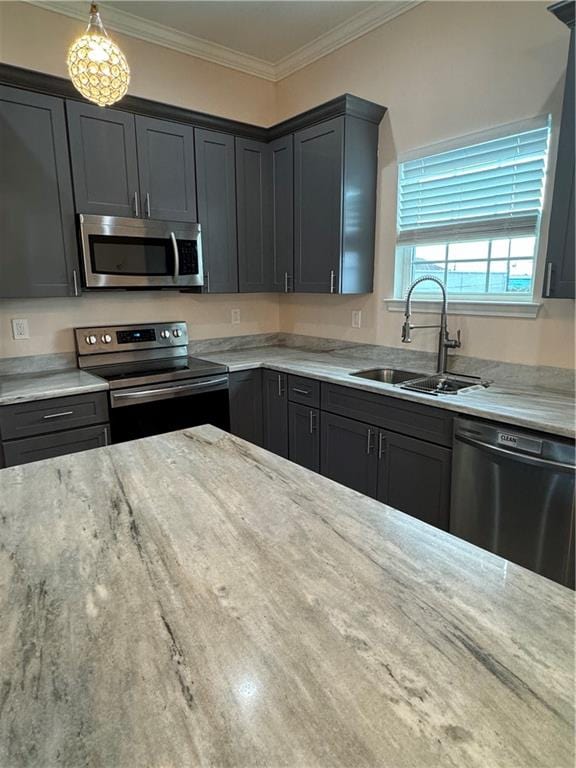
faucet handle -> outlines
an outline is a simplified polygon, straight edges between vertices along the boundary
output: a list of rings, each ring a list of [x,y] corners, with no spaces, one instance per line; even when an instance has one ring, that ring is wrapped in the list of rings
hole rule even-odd
[[[409,319],[407,318],[402,326],[402,330],[401,339],[403,343],[411,343],[411,327]]]
[[[461,348],[461,331],[459,328],[456,333],[456,339],[450,339],[449,333],[447,330],[446,333],[445,346],[449,348]]]

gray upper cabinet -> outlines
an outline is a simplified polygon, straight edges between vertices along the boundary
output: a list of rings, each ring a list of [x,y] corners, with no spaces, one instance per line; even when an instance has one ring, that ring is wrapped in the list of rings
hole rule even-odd
[[[547,298],[575,298],[575,204],[574,189],[575,167],[575,70],[574,14],[572,2],[572,26],[561,123],[549,230],[546,267],[543,296]]]
[[[239,288],[240,292],[259,292],[272,290],[273,261],[272,220],[272,154],[268,144],[247,139],[236,138],[235,143],[238,244],[238,258]]]
[[[163,220],[187,222],[197,221],[195,178],[194,131],[192,127],[177,123],[146,117],[136,116],[136,133],[142,214],[146,217]]]
[[[294,289],[299,292],[341,293],[348,294],[372,292],[373,287],[373,270],[375,235],[378,128],[377,124],[352,116],[342,116],[296,132],[294,139],[294,185],[295,275]]]
[[[294,167],[293,136],[289,135],[276,139],[270,143],[272,174],[272,251],[272,290],[278,292],[290,292],[294,290]]]
[[[70,296],[76,293],[77,252],[74,223],[74,211],[66,135],[64,102],[60,99],[4,86],[0,86],[0,231],[0,298]]]
[[[238,291],[238,282],[236,210],[235,164],[234,136],[214,131],[195,129],[195,138],[198,218],[201,228],[205,277],[204,292],[217,293],[232,293]]]
[[[338,292],[340,274],[339,268],[341,241],[341,214],[344,144],[344,118],[337,118],[296,133],[294,138],[295,182],[294,198],[295,234],[295,291],[300,292]]]
[[[142,211],[139,188],[135,124],[134,115],[113,109],[106,109],[80,102],[66,101],[76,209],[79,213],[132,217],[140,215]]]

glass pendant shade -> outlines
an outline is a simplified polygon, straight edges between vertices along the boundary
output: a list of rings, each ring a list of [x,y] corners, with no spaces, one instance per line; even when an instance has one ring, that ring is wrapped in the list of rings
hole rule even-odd
[[[69,74],[75,88],[87,99],[101,106],[110,105],[118,101],[126,94],[130,79],[130,71],[126,58],[120,49],[108,36],[101,21],[97,5],[92,3],[90,9],[90,20],[85,33],[73,43],[69,50],[67,62]]]

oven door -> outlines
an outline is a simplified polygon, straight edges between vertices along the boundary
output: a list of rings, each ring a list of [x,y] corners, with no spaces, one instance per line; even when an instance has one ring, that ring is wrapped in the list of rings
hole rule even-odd
[[[86,288],[177,288],[199,286],[203,285],[202,251],[199,225],[105,216],[79,214],[79,223],[84,279]]]
[[[113,443],[118,443],[162,433],[208,424],[229,430],[228,375],[217,375],[188,380],[180,380],[170,383],[157,384],[110,391],[110,412],[111,438]]]

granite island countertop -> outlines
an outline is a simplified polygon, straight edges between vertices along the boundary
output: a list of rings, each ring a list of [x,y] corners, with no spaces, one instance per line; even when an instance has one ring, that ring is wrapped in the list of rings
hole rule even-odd
[[[282,372],[305,376],[362,390],[429,405],[483,418],[567,437],[576,437],[575,400],[573,393],[560,390],[495,382],[486,389],[478,388],[453,395],[433,395],[402,389],[397,386],[359,378],[350,374],[355,371],[384,367],[389,364],[340,351],[332,352],[314,352],[279,346],[202,353],[201,358],[227,365],[231,372],[263,367]],[[413,366],[405,366],[397,359],[391,359],[389,365],[393,367],[419,370]]]
[[[214,428],[200,427],[0,471],[0,765],[4,768],[144,768],[206,766],[378,767],[561,768],[573,767],[574,664],[572,591]]]

